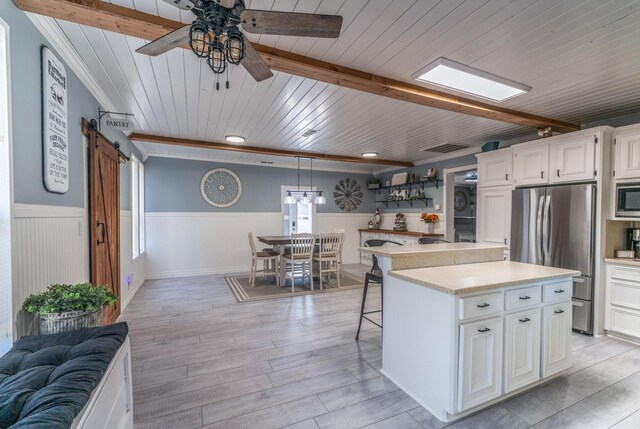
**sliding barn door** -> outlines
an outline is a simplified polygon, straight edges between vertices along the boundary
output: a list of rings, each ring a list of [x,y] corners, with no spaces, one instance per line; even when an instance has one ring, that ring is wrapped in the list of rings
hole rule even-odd
[[[120,298],[120,245],[119,240],[120,235],[119,170],[119,151],[97,131],[89,131],[90,144],[89,153],[89,221],[91,264],[91,283],[98,285],[104,285],[110,288]],[[105,324],[113,323],[120,314],[121,304],[120,299],[117,303],[105,309],[104,320]]]

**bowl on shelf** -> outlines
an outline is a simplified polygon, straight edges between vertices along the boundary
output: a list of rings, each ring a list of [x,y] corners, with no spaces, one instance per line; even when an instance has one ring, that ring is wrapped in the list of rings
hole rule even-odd
[[[481,148],[482,152],[486,152],[491,151],[498,149],[499,145],[499,141],[492,141],[484,144]]]

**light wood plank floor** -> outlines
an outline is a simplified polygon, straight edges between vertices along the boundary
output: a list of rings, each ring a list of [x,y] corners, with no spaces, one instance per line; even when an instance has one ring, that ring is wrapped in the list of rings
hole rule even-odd
[[[146,281],[121,317],[129,323],[132,349],[134,400],[134,419],[137,429],[248,428],[407,428],[441,428],[446,427],[379,373],[381,362],[381,331],[371,324],[365,324],[359,342],[354,341],[362,291],[355,290],[287,299],[237,304],[221,275],[192,278]],[[617,340],[574,335],[574,365],[562,378],[450,426],[456,428],[630,428],[640,428],[640,347]],[[379,289],[373,288],[368,304],[372,308],[380,306]],[[351,272],[363,272],[363,266],[349,266]]]

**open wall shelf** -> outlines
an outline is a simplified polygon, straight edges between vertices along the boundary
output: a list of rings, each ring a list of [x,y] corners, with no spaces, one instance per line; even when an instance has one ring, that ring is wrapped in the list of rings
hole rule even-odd
[[[399,208],[401,204],[400,203],[408,202],[411,208],[415,204],[419,204],[419,202],[424,202],[425,207],[429,207],[430,203],[434,199],[430,198],[414,198],[413,199],[409,199],[387,200],[377,200],[376,203],[383,204],[388,208],[390,204],[395,204]]]
[[[401,190],[406,189],[410,191],[413,189],[418,189],[418,187],[424,191],[425,187],[433,186],[438,190],[439,186],[443,181],[442,179],[434,178],[429,179],[422,180],[411,183],[408,183],[400,185],[382,186],[376,189],[371,190],[377,190],[379,194],[383,190],[389,190],[387,191],[396,190]]]

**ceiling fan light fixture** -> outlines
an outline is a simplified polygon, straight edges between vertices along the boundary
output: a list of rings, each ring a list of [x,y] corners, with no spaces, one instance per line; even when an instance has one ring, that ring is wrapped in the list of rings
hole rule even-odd
[[[211,35],[207,24],[203,20],[199,19],[194,21],[190,28],[189,35],[189,45],[193,52],[200,58],[208,58],[211,41]]]
[[[245,142],[245,138],[241,136],[233,135],[227,135],[226,137],[225,135],[225,140],[232,143],[243,143]]]
[[[209,53],[207,58],[207,62],[212,71],[217,74],[221,74],[225,72],[227,67],[227,63],[224,46],[219,40],[217,36],[211,43],[210,46]]]
[[[235,27],[233,27],[228,30],[226,39],[225,44],[227,60],[230,64],[239,65],[242,60],[245,56],[245,46],[244,37],[242,33]]]

